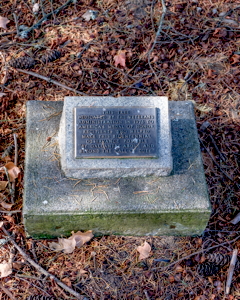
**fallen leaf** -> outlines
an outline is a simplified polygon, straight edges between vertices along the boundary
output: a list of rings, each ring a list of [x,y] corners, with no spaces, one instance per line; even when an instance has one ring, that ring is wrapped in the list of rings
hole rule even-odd
[[[72,253],[74,250],[76,246],[76,241],[74,240],[70,240],[62,238],[58,238],[58,243],[55,242],[49,243],[49,247],[53,250],[58,251],[62,251],[62,249],[64,253]]]
[[[235,216],[236,217],[229,222],[233,224],[236,225],[239,221],[240,223],[240,213],[239,213]]]
[[[0,223],[0,229],[4,224],[4,222],[2,220]]]
[[[72,231],[72,236],[67,239],[63,238],[58,238],[58,243],[55,242],[49,243],[49,247],[53,250],[58,251],[62,251],[65,253],[71,253],[74,251],[75,247],[80,247],[87,242],[93,237],[92,231],[83,232],[79,231],[75,233],[73,232]]]
[[[22,269],[23,265],[23,263],[21,262],[13,262],[12,267],[13,265],[13,268],[18,270]]]
[[[183,272],[183,268],[179,265],[178,264],[175,268],[175,271],[178,273],[182,273]]]
[[[139,260],[142,260],[148,258],[151,250],[151,246],[145,241],[143,245],[144,246],[139,246],[137,247],[137,251],[140,253]]]
[[[206,114],[210,112],[211,110],[212,112],[212,108],[208,106],[205,104],[199,104],[194,107],[202,113],[206,113]]]
[[[8,25],[6,24],[10,22],[7,18],[3,17],[2,17],[0,15],[0,27],[6,29],[7,29],[6,25]]]
[[[12,208],[13,204],[11,204],[7,203],[3,201],[0,203],[2,207],[8,210],[10,210]]]
[[[0,264],[0,274],[1,272],[0,278],[6,277],[12,273],[12,263],[8,263],[4,261],[4,262]]]
[[[123,67],[126,67],[126,51],[124,50],[120,50],[117,55],[116,55],[113,57],[114,61],[114,65],[117,67],[119,65]]]
[[[232,64],[239,63],[240,59],[240,55],[236,54],[234,54],[231,58],[232,60]]]
[[[33,6],[32,10],[34,14],[37,14],[39,10],[39,4],[37,3],[36,2]]]
[[[7,216],[3,216],[4,218],[8,220],[8,222],[15,224],[15,221],[13,217],[11,216],[5,215]]]
[[[80,269],[78,273],[80,274],[78,275],[84,275],[88,273],[89,272],[83,269]]]
[[[17,177],[18,179],[18,174],[20,173],[20,169],[16,166],[15,165],[14,163],[10,162],[6,164],[5,167],[7,168],[10,180],[10,182],[13,182]]]
[[[70,239],[75,239],[76,243],[76,247],[80,247],[87,242],[90,241],[93,236],[92,231],[83,232],[79,231],[75,233],[74,232],[70,232],[72,233],[72,236],[68,239],[72,240]]]
[[[70,279],[67,277],[66,277],[62,279],[62,283],[63,282],[69,287],[73,286],[72,285]]]
[[[0,181],[0,190],[4,190],[6,187],[8,183],[8,181]]]
[[[95,20],[97,16],[98,13],[97,12],[92,10],[89,10],[85,12],[82,16],[82,18],[86,21]]]

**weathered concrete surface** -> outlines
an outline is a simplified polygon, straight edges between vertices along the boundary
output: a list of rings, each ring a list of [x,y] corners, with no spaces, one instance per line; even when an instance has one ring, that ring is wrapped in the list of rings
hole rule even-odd
[[[173,175],[166,177],[158,177],[154,176],[130,178],[100,179],[91,179],[83,180],[66,178],[61,170],[57,135],[63,106],[63,102],[51,102],[29,101],[27,105],[27,136],[25,170],[25,179],[23,217],[26,231],[29,236],[40,238],[67,235],[72,231],[92,229],[95,234],[151,235],[190,235],[201,234],[207,223],[211,212],[201,157],[193,109],[191,102],[169,102],[173,142],[172,150],[173,160]]]
[[[64,172],[67,177],[72,177],[81,179],[85,178],[106,178],[127,177],[146,176],[150,175],[161,176],[165,176],[170,175],[172,168],[172,157],[171,153],[172,143],[170,125],[168,103],[167,97],[155,97],[151,96],[143,97],[121,97],[117,98],[111,97],[66,97],[64,101],[63,113],[60,124],[59,140],[61,159],[61,165]],[[142,107],[146,106],[159,108],[158,119],[158,154],[159,158],[129,158],[125,159],[121,158],[93,158],[89,159],[85,158],[79,159],[74,158],[74,116],[73,111],[75,106],[92,107],[107,107],[112,106],[119,107]]]

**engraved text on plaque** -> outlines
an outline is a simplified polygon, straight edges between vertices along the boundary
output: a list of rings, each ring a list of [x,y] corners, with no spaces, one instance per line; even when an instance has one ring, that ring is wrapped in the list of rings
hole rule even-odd
[[[152,107],[75,107],[75,135],[74,139],[75,145],[75,158],[132,158],[145,157],[156,158],[158,153],[157,138],[157,109]]]

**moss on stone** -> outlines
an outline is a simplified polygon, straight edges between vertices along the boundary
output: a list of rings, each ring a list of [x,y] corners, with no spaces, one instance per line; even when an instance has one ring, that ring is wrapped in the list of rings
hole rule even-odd
[[[61,235],[70,236],[71,231],[86,230],[92,230],[96,237],[103,234],[128,235],[134,235],[138,236],[149,235],[178,235],[201,234],[207,223],[209,218],[209,213],[197,212],[187,212],[172,213],[167,212],[147,214],[143,213],[120,214],[105,214],[107,212],[94,214],[90,213],[82,214],[74,214],[70,216],[66,214],[44,215],[27,216],[25,223],[26,230],[33,238],[49,238],[63,236]]]

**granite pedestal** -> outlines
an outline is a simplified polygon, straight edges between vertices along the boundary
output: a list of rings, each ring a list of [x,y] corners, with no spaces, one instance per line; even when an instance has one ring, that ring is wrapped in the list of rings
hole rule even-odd
[[[133,235],[200,235],[205,228],[211,212],[199,145],[192,102],[169,101],[169,116],[171,124],[172,148],[171,154],[173,159],[172,172],[166,176],[139,172],[123,178],[116,169],[117,176],[114,176],[114,167],[111,176],[84,179],[66,176],[66,168],[62,167],[63,162],[62,158],[63,152],[60,153],[59,143],[63,143],[63,134],[60,129],[60,140],[59,135],[60,122],[63,111],[63,102],[28,101],[27,107],[26,159],[25,165],[23,219],[27,235],[37,238],[45,238],[69,235],[71,231],[84,230],[93,230],[94,235],[110,234]],[[85,103],[84,97],[78,97],[79,104]],[[170,166],[171,160],[169,159],[166,165]],[[106,167],[110,167],[112,159],[110,161]],[[101,102],[108,99],[101,97]],[[131,172],[135,172],[134,168],[131,167]],[[84,169],[88,169],[85,164]]]

